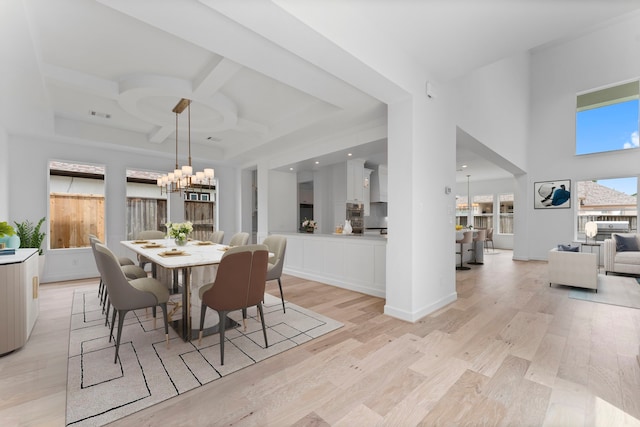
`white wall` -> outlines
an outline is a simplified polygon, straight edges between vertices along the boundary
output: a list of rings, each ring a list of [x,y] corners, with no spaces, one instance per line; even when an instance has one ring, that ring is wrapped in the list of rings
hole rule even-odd
[[[126,226],[126,169],[162,170],[171,165],[171,161],[154,153],[126,150],[117,151],[110,147],[105,147],[85,141],[75,143],[49,138],[10,135],[8,151],[11,161],[8,168],[11,183],[8,200],[8,215],[10,222],[28,219],[34,221],[48,214],[48,194],[49,190],[48,161],[54,159],[88,163],[97,163],[106,165],[105,180],[106,208],[106,244],[118,255],[130,255],[118,243],[125,238]],[[97,272],[90,248],[72,249],[48,250],[43,282],[66,280],[88,277],[95,277]],[[220,184],[220,229],[234,223],[236,201],[235,184],[236,175],[234,169],[227,167],[216,167],[216,175]],[[174,207],[176,215],[183,217],[183,209]],[[204,165],[197,161],[193,164],[195,169],[202,169]],[[171,220],[180,220],[172,214]]]
[[[638,52],[638,28],[640,24],[640,16],[632,18],[574,40],[534,53],[531,58],[532,71],[531,98],[531,129],[528,153],[528,189],[527,206],[530,235],[528,246],[530,259],[546,259],[547,250],[561,242],[570,242],[574,239],[576,201],[574,200],[571,209],[533,210],[533,182],[540,181],[570,179],[573,187],[580,180],[634,176],[639,175],[640,153],[638,149],[592,155],[575,156],[575,110],[577,93],[640,77],[640,56]]]
[[[493,63],[455,81],[456,104],[455,111],[456,125],[461,128],[490,149],[522,169],[526,171],[529,106],[529,54],[520,54]]]
[[[269,231],[278,231],[297,232],[297,211],[298,207],[297,200],[297,178],[296,174],[287,172],[282,172],[271,170],[269,174],[268,209],[269,216],[268,223],[268,227]]]
[[[8,207],[9,203],[10,178],[9,171],[9,150],[8,135],[2,126],[0,126],[0,221],[8,221],[9,209]]]

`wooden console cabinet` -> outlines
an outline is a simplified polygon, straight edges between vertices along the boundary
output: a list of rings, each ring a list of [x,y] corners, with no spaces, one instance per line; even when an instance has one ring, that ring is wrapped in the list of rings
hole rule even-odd
[[[17,249],[15,255],[0,255],[0,356],[23,346],[27,341],[35,324],[39,310],[38,294],[39,290],[38,263],[38,253],[36,249]]]

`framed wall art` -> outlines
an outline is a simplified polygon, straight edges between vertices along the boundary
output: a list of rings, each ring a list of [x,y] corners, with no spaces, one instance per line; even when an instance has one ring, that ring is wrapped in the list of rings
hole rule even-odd
[[[548,209],[571,208],[571,180],[558,180],[554,181],[550,181],[534,182],[534,209]]]

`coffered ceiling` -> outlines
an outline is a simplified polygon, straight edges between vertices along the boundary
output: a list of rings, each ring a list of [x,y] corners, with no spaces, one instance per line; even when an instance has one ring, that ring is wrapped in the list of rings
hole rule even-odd
[[[386,105],[383,87],[390,83],[375,71],[349,76],[348,70],[363,70],[364,64],[348,52],[356,46],[369,45],[383,55],[399,52],[440,81],[447,81],[501,58],[578,34],[638,8],[638,1],[620,0],[603,1],[485,0],[340,0],[155,0],[2,0],[0,24],[17,25],[21,22],[8,17],[10,3],[23,9],[40,76],[19,76],[32,81],[21,86],[41,91],[54,120],[53,133],[66,138],[83,138],[90,134],[104,143],[171,153],[175,150],[176,117],[171,111],[180,98],[192,99],[190,135],[195,156],[244,166],[260,158],[299,151],[326,140],[328,135],[356,135],[352,148],[317,150],[316,158],[290,156],[290,161],[280,163],[279,168],[312,168],[316,160],[328,165],[357,148],[362,157],[385,161],[385,143],[377,137],[362,138],[363,130],[386,125]],[[186,139],[187,119],[184,113],[177,118],[181,145]],[[13,48],[5,40],[3,50]],[[12,123],[2,123],[11,132]],[[342,65],[348,72],[337,73]]]

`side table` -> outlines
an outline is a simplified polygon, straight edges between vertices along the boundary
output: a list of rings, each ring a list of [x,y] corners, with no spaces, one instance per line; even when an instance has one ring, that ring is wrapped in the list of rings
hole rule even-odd
[[[598,259],[597,257],[598,273],[600,270],[600,263],[601,245],[597,243],[581,243],[581,251],[584,251],[584,247],[588,247],[590,248],[590,252],[593,253],[593,249],[594,247],[598,249],[597,255]]]

